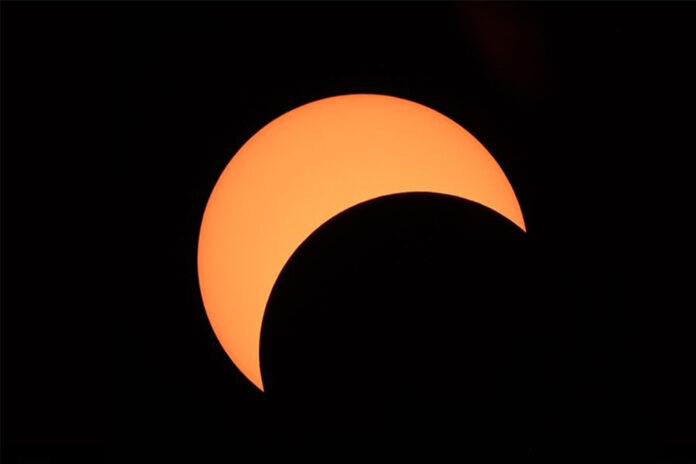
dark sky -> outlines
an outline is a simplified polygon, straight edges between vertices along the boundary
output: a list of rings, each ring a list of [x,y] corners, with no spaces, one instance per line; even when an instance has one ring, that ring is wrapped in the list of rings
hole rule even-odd
[[[173,3],[3,3],[2,31],[2,453],[7,462],[230,462],[249,452],[269,458],[278,452],[320,455],[326,461],[350,452],[394,455],[436,450],[465,459],[514,459],[518,461],[687,462],[694,457],[691,306],[691,160],[693,153],[693,4],[621,3],[459,3],[261,4],[213,2],[201,4]],[[491,211],[450,197],[409,195],[367,203],[330,221],[300,248],[280,277],[266,312],[261,350],[264,374],[274,379],[266,395],[256,390],[229,361],[213,334],[202,306],[195,267],[197,236],[204,207],[218,175],[241,145],[270,120],[300,105],[327,96],[362,92],[388,94],[422,103],[450,117],[476,136],[499,162],[517,192],[529,233],[522,237]],[[460,262],[478,263],[486,273],[462,273]],[[413,318],[425,309],[433,320]]]

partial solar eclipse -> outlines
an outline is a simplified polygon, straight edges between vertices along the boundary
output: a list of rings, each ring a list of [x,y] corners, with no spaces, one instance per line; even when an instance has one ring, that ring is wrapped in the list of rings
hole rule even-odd
[[[410,192],[428,192],[452,195],[476,202],[497,212],[525,231],[525,224],[518,200],[509,181],[493,157],[469,132],[447,117],[427,107],[404,99],[381,95],[355,94],[327,98],[306,104],[286,113],[267,124],[242,146],[223,171],[210,196],[202,220],[198,248],[198,273],[203,302],[214,332],[229,357],[248,379],[263,391],[259,352],[262,321],[271,291],[286,262],[307,237],[324,223],[350,207],[381,196]]]

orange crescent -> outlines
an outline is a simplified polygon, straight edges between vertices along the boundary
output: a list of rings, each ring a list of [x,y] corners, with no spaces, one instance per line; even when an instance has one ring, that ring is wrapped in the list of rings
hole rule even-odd
[[[404,192],[433,192],[461,197],[491,208],[525,230],[523,215],[512,187],[499,165],[484,147],[468,132],[449,118],[423,105],[390,96],[367,94],[353,94],[328,98],[306,104],[284,114],[266,125],[242,146],[223,171],[212,192],[203,215],[198,246],[198,273],[203,302],[212,327],[226,353],[248,379],[263,391],[259,353],[262,322],[268,298],[283,267],[300,244],[323,223],[350,207],[377,197]]]

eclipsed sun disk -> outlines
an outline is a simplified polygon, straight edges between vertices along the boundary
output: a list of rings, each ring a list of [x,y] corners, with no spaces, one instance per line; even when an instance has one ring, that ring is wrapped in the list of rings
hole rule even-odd
[[[408,192],[433,192],[461,197],[494,210],[525,230],[524,219],[513,189],[499,165],[483,146],[468,132],[449,118],[425,106],[403,99],[383,95],[356,94],[327,98],[301,106],[275,119],[259,131],[240,148],[223,171],[212,192],[203,215],[198,246],[198,273],[203,302],[213,329],[228,356],[257,387],[263,390],[259,353],[262,321],[269,296],[280,272],[298,246],[314,231],[331,218],[354,205],[382,196]]]

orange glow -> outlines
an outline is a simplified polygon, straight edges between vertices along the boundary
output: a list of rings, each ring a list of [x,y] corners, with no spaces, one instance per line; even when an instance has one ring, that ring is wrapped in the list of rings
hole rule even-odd
[[[408,192],[429,192],[453,195],[477,202],[494,210],[525,230],[524,219],[513,189],[499,165],[483,146],[463,128],[438,112],[411,101],[382,95],[356,94],[323,99],[299,107],[270,122],[243,145],[223,171],[208,201],[201,225],[198,253],[199,282],[206,311],[216,335],[229,357],[256,386],[263,390],[259,356],[261,327],[267,301],[281,270],[298,246],[323,223],[350,207],[380,196]]]

